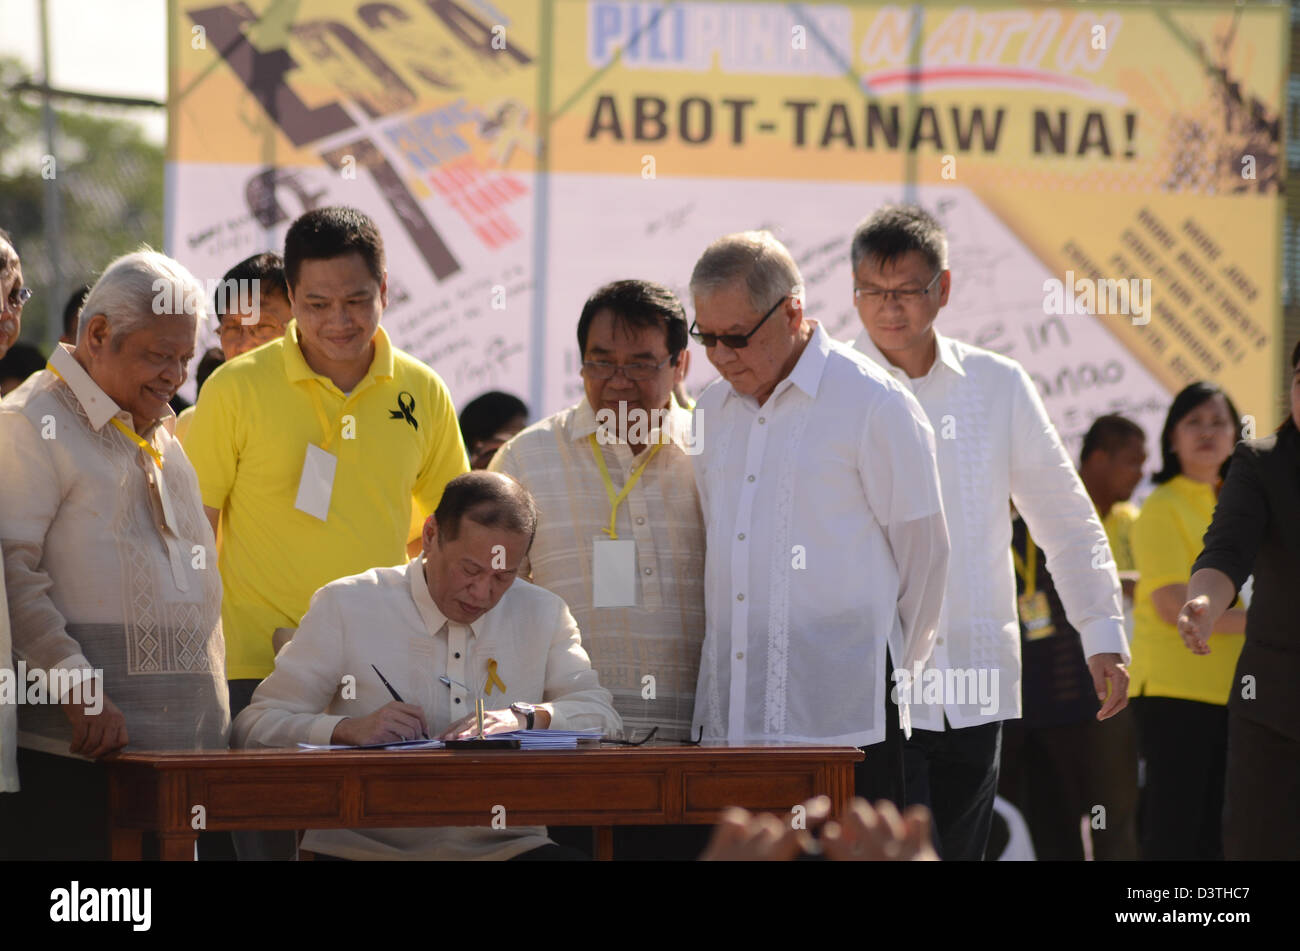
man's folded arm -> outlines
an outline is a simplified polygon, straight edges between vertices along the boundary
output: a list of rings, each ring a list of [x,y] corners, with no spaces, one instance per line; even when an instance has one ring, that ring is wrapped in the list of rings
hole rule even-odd
[[[321,591],[315,595],[293,638],[276,657],[275,669],[258,687],[249,706],[239,714],[232,727],[232,747],[263,748],[295,747],[299,742],[328,744],[338,723],[347,718],[324,713],[336,694],[344,675],[350,673],[359,678],[361,671],[343,671],[343,624],[335,605],[333,593]]]
[[[574,730],[600,728],[607,734],[618,734],[622,728],[621,718],[613,707],[611,694],[599,684],[598,677],[582,644],[578,626],[567,606],[561,600],[551,625],[552,637],[547,659],[543,705],[551,714],[550,729]]]

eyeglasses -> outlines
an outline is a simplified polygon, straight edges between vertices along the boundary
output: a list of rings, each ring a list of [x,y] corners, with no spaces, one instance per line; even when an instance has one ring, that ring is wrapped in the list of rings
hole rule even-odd
[[[876,306],[883,302],[891,295],[901,304],[913,303],[928,294],[943,273],[941,268],[924,288],[905,288],[883,289],[871,287],[854,287],[854,300],[865,300],[870,305]]]
[[[753,336],[790,295],[783,295],[762,318],[747,334],[716,334],[699,331],[694,320],[689,331],[691,337],[708,348],[712,348],[720,342],[733,351],[747,347],[749,338]]]
[[[676,360],[672,355],[666,359],[658,364],[641,364],[637,363],[622,365],[605,362],[593,361],[584,361],[582,365],[583,371],[586,375],[595,380],[610,380],[621,370],[629,381],[644,381],[652,379],[666,366]]]
[[[626,740],[607,738],[600,740],[604,744],[631,746],[642,746],[656,735],[659,727],[654,725],[646,736],[638,740]],[[703,726],[699,726],[697,738],[693,739],[689,738],[673,741],[687,746],[698,746],[702,744],[703,736]]]
[[[16,310],[24,306],[26,302],[30,300],[33,295],[32,289],[28,287],[23,287],[16,290],[10,295],[8,303],[11,309]]]

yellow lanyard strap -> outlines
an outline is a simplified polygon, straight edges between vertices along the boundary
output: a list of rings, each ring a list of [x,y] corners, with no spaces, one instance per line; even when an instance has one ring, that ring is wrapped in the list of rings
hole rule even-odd
[[[616,522],[618,507],[627,496],[638,481],[646,467],[662,447],[663,442],[657,442],[648,452],[645,459],[632,473],[622,491],[616,494],[612,481],[597,440],[596,433],[591,433],[589,438],[611,505],[610,527],[601,530],[617,541]]]
[[[141,449],[149,455],[161,471],[163,467],[163,460],[161,455],[153,445],[140,436],[118,418],[113,417],[108,421]],[[66,380],[49,363],[45,368],[66,384]]]
[[[342,413],[339,418],[332,426],[324,408],[318,389],[320,385],[313,381],[307,381],[315,410],[323,430],[323,439],[320,448],[327,451],[334,437],[335,433],[342,418]]]
[[[1028,564],[1012,546],[1013,559],[1017,572],[1025,583],[1025,596],[1032,597],[1036,589],[1037,550],[1032,538],[1026,535],[1026,552]]]

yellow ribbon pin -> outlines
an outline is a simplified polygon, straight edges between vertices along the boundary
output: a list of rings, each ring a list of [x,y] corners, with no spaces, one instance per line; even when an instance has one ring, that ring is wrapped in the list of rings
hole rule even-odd
[[[499,676],[497,672],[498,665],[495,659],[489,658],[487,665],[488,675],[488,680],[485,689],[485,694],[490,694],[494,684],[498,687],[501,693],[505,694],[506,690],[506,686]]]

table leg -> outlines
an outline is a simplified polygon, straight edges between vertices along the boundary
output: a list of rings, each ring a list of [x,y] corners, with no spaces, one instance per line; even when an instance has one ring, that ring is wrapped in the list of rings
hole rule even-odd
[[[159,833],[160,859],[164,861],[195,861],[195,846],[197,839],[197,832],[182,833]]]
[[[609,826],[594,828],[594,858],[598,861],[611,861],[613,857],[613,828]]]
[[[110,830],[110,858],[114,861],[140,861],[142,857],[142,851],[143,829],[115,828]]]

